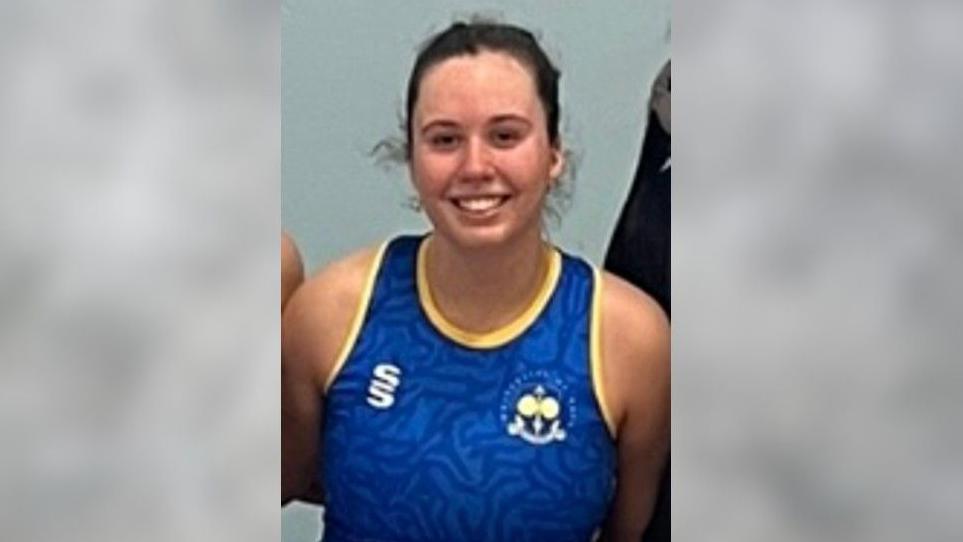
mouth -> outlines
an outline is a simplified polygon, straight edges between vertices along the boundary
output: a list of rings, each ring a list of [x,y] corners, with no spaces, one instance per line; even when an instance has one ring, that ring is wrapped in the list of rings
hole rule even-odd
[[[483,196],[457,197],[450,199],[451,203],[460,210],[472,214],[485,214],[497,210],[509,200],[511,196],[503,195],[485,195]]]

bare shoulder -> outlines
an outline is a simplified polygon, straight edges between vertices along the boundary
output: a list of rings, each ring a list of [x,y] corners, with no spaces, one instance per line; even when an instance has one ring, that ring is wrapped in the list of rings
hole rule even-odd
[[[648,295],[624,280],[610,273],[602,272],[601,324],[601,345],[604,380],[609,407],[617,424],[621,425],[629,411],[635,408],[657,408],[662,405],[648,404],[654,401],[661,401],[668,391],[670,371],[669,366],[670,342],[669,323],[660,306]]]
[[[305,300],[309,300],[314,304],[318,303],[325,304],[333,303],[339,306],[346,302],[356,301],[361,294],[367,281],[369,271],[376,257],[380,247],[369,247],[353,253],[322,268],[306,281],[302,296]]]
[[[348,336],[352,323],[357,312],[371,271],[379,251],[379,247],[370,247],[327,265],[307,280],[295,293],[284,310],[282,321],[282,360],[283,368],[311,375],[319,386],[325,382],[338,353]]]
[[[618,337],[624,341],[626,347],[638,347],[657,346],[653,343],[668,339],[669,324],[664,312],[655,300],[644,292],[616,275],[602,271],[602,305],[603,317],[610,325],[611,330],[617,332]]]

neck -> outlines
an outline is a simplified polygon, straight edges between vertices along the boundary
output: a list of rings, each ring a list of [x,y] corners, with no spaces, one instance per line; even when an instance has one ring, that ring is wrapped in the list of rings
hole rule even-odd
[[[438,309],[450,323],[461,329],[474,333],[486,333],[503,327],[521,315],[537,296],[546,278],[548,270],[548,249],[537,230],[533,234],[496,247],[477,249],[461,248],[439,235],[432,235],[426,253],[426,273],[432,298]]]

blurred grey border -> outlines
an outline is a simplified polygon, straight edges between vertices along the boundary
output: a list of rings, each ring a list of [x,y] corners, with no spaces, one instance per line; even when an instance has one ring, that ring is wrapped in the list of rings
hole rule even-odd
[[[673,42],[674,182],[673,235],[673,535],[679,540],[755,541],[960,540],[963,535],[963,430],[963,366],[960,362],[961,287],[961,144],[963,132],[963,2],[925,1],[698,2],[675,0]]]
[[[958,505],[963,484],[959,346],[961,251],[960,156],[963,8],[959,2],[810,2],[796,5],[749,0],[721,3],[676,1],[673,27],[675,171],[674,252],[673,527],[677,540],[958,540],[963,527]],[[4,433],[0,465],[0,540],[269,540],[279,536],[278,491],[277,251],[279,174],[278,1],[65,2],[9,0],[0,5],[0,417]]]
[[[278,511],[280,469],[278,247],[280,174],[279,1],[183,0],[163,2],[10,0],[0,3],[0,405],[0,540],[163,540],[277,540],[281,529]]]

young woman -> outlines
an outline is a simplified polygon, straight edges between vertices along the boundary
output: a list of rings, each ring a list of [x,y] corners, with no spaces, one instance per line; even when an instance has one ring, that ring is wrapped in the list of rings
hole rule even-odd
[[[647,523],[669,440],[669,347],[667,322],[656,304],[637,289],[546,243],[542,226],[546,197],[565,169],[565,160],[559,133],[558,72],[530,33],[515,26],[489,23],[456,23],[430,40],[418,55],[409,82],[406,110],[407,162],[417,196],[434,229],[422,237],[401,237],[333,263],[299,289],[283,313],[282,504],[305,495],[312,483],[324,482],[326,541],[589,540],[601,531],[604,540],[638,540]]]

